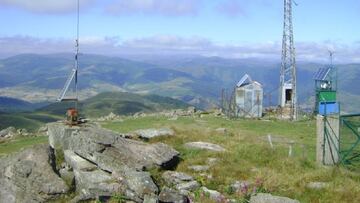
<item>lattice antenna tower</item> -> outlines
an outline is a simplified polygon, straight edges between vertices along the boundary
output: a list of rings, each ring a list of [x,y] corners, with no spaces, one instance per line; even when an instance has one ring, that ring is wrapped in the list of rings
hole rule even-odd
[[[78,107],[78,75],[79,63],[78,59],[79,53],[79,35],[80,15],[80,4],[79,0],[77,0],[77,18],[76,31],[75,50],[75,61],[74,68],[72,69],[70,74],[59,96],[57,100],[60,102],[69,101],[74,101],[76,110]],[[72,83],[73,81],[74,87],[74,93],[75,97],[73,98],[66,98],[66,95]]]
[[[297,5],[295,1],[291,0],[284,0],[284,21],[283,28],[282,55],[282,59],[280,77],[280,87],[279,102],[282,109],[286,108],[290,108],[290,114],[289,116],[291,120],[297,120],[297,94],[296,87],[297,89],[296,82],[296,59],[294,43],[293,27],[292,18],[292,7],[293,3]]]

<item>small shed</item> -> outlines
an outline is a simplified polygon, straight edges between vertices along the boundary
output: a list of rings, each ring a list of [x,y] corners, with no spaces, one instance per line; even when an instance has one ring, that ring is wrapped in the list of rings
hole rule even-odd
[[[236,116],[238,117],[253,118],[260,118],[262,117],[263,107],[263,88],[261,84],[259,82],[253,81],[249,75],[245,74],[237,84],[235,88],[235,96],[236,112]]]

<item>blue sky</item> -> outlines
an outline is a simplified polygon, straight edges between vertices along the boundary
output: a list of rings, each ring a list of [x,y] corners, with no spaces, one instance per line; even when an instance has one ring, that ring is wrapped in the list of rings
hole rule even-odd
[[[83,51],[103,54],[118,55],[129,53],[142,54],[158,52],[163,53],[187,53],[211,56],[236,57],[265,57],[269,58],[276,57],[281,49],[281,43],[283,12],[283,0],[104,0],[81,0],[81,28],[80,32]],[[45,53],[52,53],[58,51],[73,51],[72,41],[75,35],[76,9],[76,0],[0,0],[0,44],[2,48],[0,54],[8,55],[26,52]],[[360,61],[360,25],[360,0],[297,0],[298,6],[294,6],[293,15],[296,46],[299,57],[305,60],[320,60],[325,57],[327,48],[338,52],[338,60]]]

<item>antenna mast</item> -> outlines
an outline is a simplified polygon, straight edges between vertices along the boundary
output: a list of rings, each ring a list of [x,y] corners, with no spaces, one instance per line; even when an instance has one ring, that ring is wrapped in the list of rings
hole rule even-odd
[[[282,59],[280,77],[280,86],[279,101],[283,118],[288,118],[291,120],[297,120],[297,108],[296,75],[296,67],[295,52],[293,32],[292,13],[292,4],[298,5],[292,0],[284,0],[284,21],[283,28],[282,55]]]
[[[74,67],[71,72],[57,100],[60,102],[73,101],[75,104],[74,108],[72,108],[68,109],[67,114],[68,117],[67,120],[70,125],[75,125],[79,123],[78,118],[78,75],[79,63],[78,59],[79,53],[79,34],[80,4],[79,0],[77,0],[77,21],[76,30],[75,51],[75,62]],[[74,88],[73,88],[75,96],[74,98],[65,98],[66,95],[73,81],[74,81]]]
[[[78,77],[79,61],[78,63],[79,47],[79,34],[80,16],[80,0],[77,0],[77,29],[76,42],[76,46],[75,63],[75,70],[76,68],[75,75],[75,98],[76,96],[75,105],[75,109],[78,109],[78,85],[77,83]]]

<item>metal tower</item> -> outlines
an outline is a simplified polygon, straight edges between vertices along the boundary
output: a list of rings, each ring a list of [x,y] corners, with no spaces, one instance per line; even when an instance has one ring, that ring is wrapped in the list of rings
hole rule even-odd
[[[74,102],[74,107],[67,110],[67,124],[71,125],[75,125],[79,124],[78,113],[78,75],[79,63],[78,59],[79,53],[79,32],[80,4],[79,0],[77,0],[77,25],[76,29],[77,33],[76,32],[75,49],[75,62],[74,67],[71,71],[70,75],[66,81],[64,86],[57,100],[60,102]],[[66,98],[66,95],[72,83],[73,84],[75,85],[73,86],[74,96],[71,98]]]
[[[69,101],[74,101],[75,103],[75,107],[77,110],[78,102],[78,78],[79,60],[78,62],[79,51],[79,10],[80,5],[79,4],[79,0],[77,2],[77,25],[76,29],[77,29],[75,44],[75,61],[74,68],[72,69],[70,74],[59,96],[57,100],[60,102]],[[75,97],[73,98],[65,98],[66,94],[68,91],[73,81]]]
[[[292,4],[297,4],[292,0],[284,0],[284,16],[282,50],[282,58],[280,78],[280,86],[279,101],[283,118],[287,118],[293,120],[297,120],[297,104],[296,81],[296,67],[295,52],[293,32],[292,15]]]

